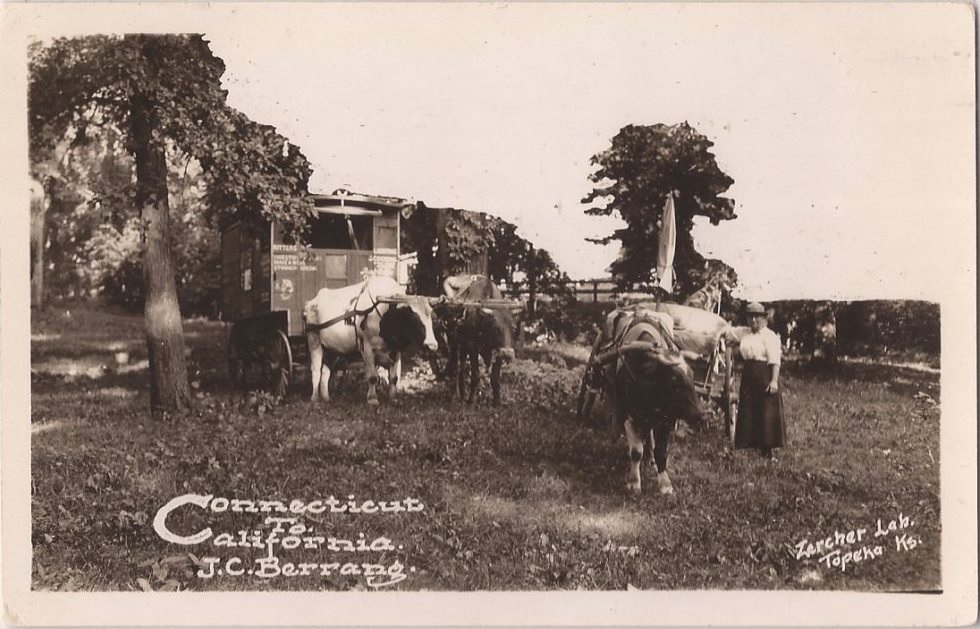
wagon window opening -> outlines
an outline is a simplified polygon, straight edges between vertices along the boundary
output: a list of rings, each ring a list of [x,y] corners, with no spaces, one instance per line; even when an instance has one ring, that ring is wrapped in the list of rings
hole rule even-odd
[[[365,250],[369,251],[373,249],[373,217],[367,216],[350,216],[350,227],[345,216],[336,214],[321,214],[311,221],[304,235],[305,242],[313,248],[320,249]],[[292,244],[291,239],[284,237],[284,244]],[[351,228],[353,228],[353,235],[356,243],[351,237]]]
[[[398,241],[397,227],[393,226],[381,225],[377,227],[376,234],[376,247],[379,249],[397,249]]]

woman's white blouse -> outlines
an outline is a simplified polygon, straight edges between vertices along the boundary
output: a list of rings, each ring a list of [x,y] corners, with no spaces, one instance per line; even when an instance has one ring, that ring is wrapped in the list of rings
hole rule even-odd
[[[781,361],[781,343],[778,335],[768,328],[763,328],[758,333],[750,332],[742,337],[739,348],[741,357],[746,360],[761,360],[770,364],[779,365]]]

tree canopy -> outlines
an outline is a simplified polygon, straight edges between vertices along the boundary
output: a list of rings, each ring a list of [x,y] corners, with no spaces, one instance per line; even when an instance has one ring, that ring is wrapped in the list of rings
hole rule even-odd
[[[612,140],[609,148],[592,157],[591,163],[598,168],[589,176],[595,188],[581,202],[588,205],[586,214],[601,216],[617,215],[626,222],[626,226],[603,238],[590,240],[604,245],[616,240],[622,242],[620,257],[611,265],[611,271],[620,287],[643,285],[652,280],[656,265],[661,213],[669,194],[675,191],[676,251],[674,264],[678,279],[676,291],[685,294],[699,287],[706,273],[705,260],[695,249],[691,233],[695,216],[705,216],[713,225],[736,218],[733,199],[721,196],[735,181],[719,169],[711,149],[713,143],[685,122],[677,125],[629,125],[622,128]]]
[[[314,212],[306,193],[312,168],[300,149],[267,125],[258,124],[226,104],[227,92],[220,86],[225,63],[213,54],[202,35],[103,35],[90,37],[57,39],[47,45],[35,44],[31,50],[29,96],[30,146],[34,162],[67,135],[75,146],[89,142],[100,130],[113,127],[123,134],[125,148],[133,154],[132,121],[133,104],[146,102],[152,128],[151,141],[161,147],[193,157],[201,164],[206,182],[209,219],[217,223],[236,218],[258,216],[277,220],[297,235]]]

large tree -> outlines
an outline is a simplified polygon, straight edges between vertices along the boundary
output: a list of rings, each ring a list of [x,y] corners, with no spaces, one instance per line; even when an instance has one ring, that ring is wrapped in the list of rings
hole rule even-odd
[[[276,219],[297,235],[313,211],[306,194],[311,167],[301,152],[270,127],[256,124],[228,105],[220,81],[225,66],[200,35],[124,35],[59,39],[32,48],[30,62],[29,115],[32,161],[46,156],[52,145],[72,133],[74,142],[84,142],[92,127],[110,126],[123,132],[126,151],[133,157],[135,176],[133,205],[141,224],[145,327],[150,367],[151,409],[169,411],[184,409],[192,404],[185,363],[183,332],[175,282],[168,184],[168,149],[194,157],[206,173],[209,219],[217,223],[234,216]]]
[[[609,148],[593,156],[591,162],[597,169],[589,176],[595,189],[581,201],[588,206],[586,214],[603,216],[618,215],[627,225],[604,238],[590,240],[605,245],[617,239],[621,244],[620,255],[610,269],[620,287],[642,286],[651,282],[656,268],[661,213],[669,194],[675,192],[676,251],[674,264],[678,279],[675,292],[683,296],[698,288],[705,275],[705,260],[695,249],[691,233],[695,216],[705,216],[714,224],[736,218],[733,199],[720,196],[734,183],[733,179],[720,170],[710,149],[714,144],[686,123],[672,125],[629,125],[621,129],[613,139]]]

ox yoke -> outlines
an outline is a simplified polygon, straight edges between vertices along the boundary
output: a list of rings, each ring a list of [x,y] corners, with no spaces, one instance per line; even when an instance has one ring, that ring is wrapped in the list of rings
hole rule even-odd
[[[679,348],[673,335],[673,328],[674,320],[669,314],[651,310],[647,308],[638,307],[631,310],[621,310],[615,311],[609,316],[608,341],[602,345],[605,349],[639,340],[646,334],[656,339],[663,339],[664,348],[677,351]]]

